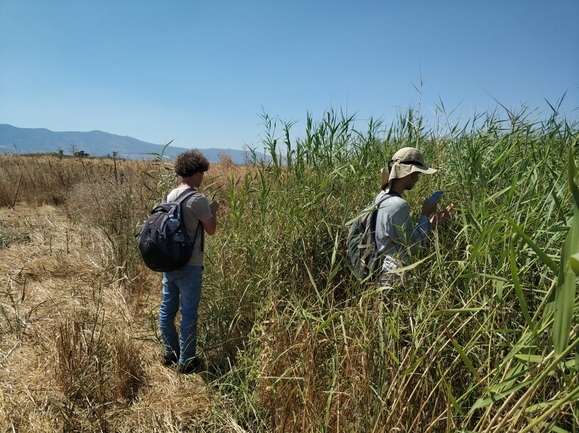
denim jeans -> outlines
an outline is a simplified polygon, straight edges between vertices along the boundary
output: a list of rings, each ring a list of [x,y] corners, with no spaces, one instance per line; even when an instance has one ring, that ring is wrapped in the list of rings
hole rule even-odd
[[[179,357],[179,364],[186,365],[191,362],[196,355],[196,339],[198,312],[198,308],[201,295],[202,279],[202,266],[187,265],[175,271],[163,273],[163,279],[162,300],[160,308],[160,331],[164,347],[164,353],[169,356],[175,354]],[[180,306],[181,318],[178,335],[175,324],[175,318]]]

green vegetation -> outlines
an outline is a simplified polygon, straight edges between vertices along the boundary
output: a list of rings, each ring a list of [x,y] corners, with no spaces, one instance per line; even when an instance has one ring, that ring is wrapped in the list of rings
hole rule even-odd
[[[50,237],[50,255],[59,254],[57,262],[47,260],[41,271],[29,272],[26,259],[19,274],[10,274],[8,295],[0,299],[0,331],[10,352],[0,364],[11,363],[13,347],[36,347],[35,338],[43,337],[42,354],[54,367],[41,377],[52,385],[45,395],[39,385],[27,384],[21,398],[8,403],[15,383],[0,389],[0,412],[17,420],[0,425],[20,431],[41,431],[41,427],[65,431],[83,431],[420,432],[579,432],[579,303],[576,295],[579,252],[578,126],[555,113],[547,122],[533,122],[525,109],[502,120],[497,114],[481,115],[465,124],[431,128],[411,109],[390,126],[371,119],[361,132],[354,117],[328,111],[319,121],[309,115],[304,130],[294,136],[296,124],[264,116],[264,143],[272,162],[254,160],[252,166],[240,167],[224,160],[205,180],[204,193],[221,201],[218,234],[206,240],[207,254],[198,338],[201,354],[208,363],[203,395],[191,387],[198,378],[178,376],[160,366],[156,316],[160,278],[140,264],[134,231],[153,204],[175,183],[170,164],[162,154],[139,166],[125,161],[46,159],[30,164],[16,156],[2,166],[1,206],[18,211],[18,202],[61,207],[67,218],[59,248]],[[416,146],[438,173],[424,178],[405,196],[415,211],[433,190],[444,189],[444,202],[456,205],[452,219],[431,235],[430,245],[420,253],[403,286],[388,289],[357,281],[349,270],[345,247],[348,224],[379,191],[380,170],[397,148]],[[34,282],[53,281],[65,277],[58,307],[83,314],[52,314],[49,325],[42,315],[51,302],[30,299]],[[83,223],[94,229],[78,235]],[[14,378],[0,375],[0,385]],[[72,252],[84,247],[86,255]]]
[[[9,246],[12,242],[23,241],[29,240],[28,233],[25,231],[16,231],[8,227],[5,227],[4,224],[0,224],[0,249]]]
[[[239,340],[236,364],[217,375],[214,383],[231,399],[240,424],[252,431],[464,431],[577,431],[579,418],[577,284],[568,258],[579,251],[577,173],[577,128],[554,116],[546,123],[529,124],[524,112],[505,121],[493,115],[477,121],[471,129],[450,127],[451,135],[434,135],[411,110],[399,123],[380,133],[381,123],[371,121],[364,132],[353,130],[353,118],[327,113],[319,123],[309,117],[304,135],[292,139],[292,124],[283,124],[278,132],[275,121],[265,116],[266,140],[273,162],[245,175],[244,179],[231,179],[225,194],[231,210],[218,239],[210,243],[205,312],[205,347]],[[433,235],[430,247],[422,253],[404,288],[385,291],[369,284],[362,286],[350,274],[344,249],[347,224],[379,190],[379,170],[397,148],[410,145],[420,148],[430,165],[441,169],[433,178],[423,178],[407,198],[415,210],[431,190],[445,189],[445,200],[457,206],[453,221]]]

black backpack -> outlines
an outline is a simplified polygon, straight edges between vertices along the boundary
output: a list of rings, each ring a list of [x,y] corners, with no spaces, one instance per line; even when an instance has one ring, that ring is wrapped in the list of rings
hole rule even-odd
[[[154,208],[148,218],[144,223],[139,236],[139,249],[143,260],[147,267],[154,271],[161,272],[171,272],[183,267],[190,259],[192,255],[195,241],[201,223],[199,222],[194,239],[190,241],[182,216],[181,203],[197,192],[192,187],[179,194],[181,195],[173,202],[167,202],[165,197],[162,203]]]
[[[353,272],[360,280],[364,280],[371,276],[374,276],[381,267],[381,258],[378,254],[375,235],[376,229],[376,222],[378,210],[383,201],[392,196],[387,195],[378,203],[372,203],[367,206],[360,215],[351,225],[347,239],[347,250],[352,266]]]

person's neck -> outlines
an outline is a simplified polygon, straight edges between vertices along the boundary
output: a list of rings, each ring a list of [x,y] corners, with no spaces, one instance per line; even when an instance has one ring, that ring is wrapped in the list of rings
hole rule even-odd
[[[177,188],[195,188],[195,186],[194,186],[191,178],[182,178],[181,182],[178,186]]]
[[[393,192],[400,196],[402,196],[405,190],[406,190],[405,185],[402,184],[402,183],[396,182],[398,183],[394,183],[390,189],[390,192]]]
[[[391,189],[385,194],[389,194],[389,195],[401,197],[401,193],[400,195],[398,192]]]

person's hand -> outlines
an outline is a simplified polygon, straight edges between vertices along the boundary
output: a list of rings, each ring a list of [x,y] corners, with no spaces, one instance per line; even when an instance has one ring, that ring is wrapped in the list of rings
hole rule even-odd
[[[429,216],[435,212],[436,212],[437,208],[438,201],[432,202],[429,201],[429,199],[426,199],[423,204],[422,209],[422,215]]]
[[[445,221],[449,216],[451,211],[454,207],[454,205],[450,204],[443,210],[437,213],[431,218],[430,222],[435,226],[437,226]]]
[[[209,206],[214,216],[216,214],[220,206],[220,203],[216,200],[215,200],[211,202]]]

